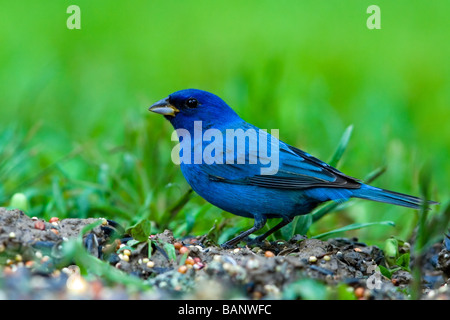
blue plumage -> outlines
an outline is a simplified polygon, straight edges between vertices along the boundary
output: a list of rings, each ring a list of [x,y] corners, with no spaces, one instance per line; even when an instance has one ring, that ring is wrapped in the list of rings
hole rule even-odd
[[[193,89],[177,91],[153,105],[149,110],[164,115],[177,131],[182,151],[180,153],[182,173],[195,192],[217,207],[234,214],[256,219],[253,227],[225,243],[223,247],[231,247],[250,234],[262,228],[268,218],[283,218],[282,222],[261,236],[257,237],[256,241],[262,240],[291,221],[295,216],[309,213],[318,205],[329,200],[342,202],[354,197],[398,205],[416,209],[420,207],[421,199],[411,196],[369,186],[354,178],[346,175],[322,161],[301,150],[284,143],[272,135],[244,121],[221,99],[215,95],[205,91]],[[242,137],[244,142],[241,148],[234,143]],[[227,136],[231,131],[236,136]]]

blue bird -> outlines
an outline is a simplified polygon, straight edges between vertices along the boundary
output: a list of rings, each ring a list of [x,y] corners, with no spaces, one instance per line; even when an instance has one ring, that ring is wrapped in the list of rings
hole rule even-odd
[[[416,197],[370,186],[355,178],[349,176],[305,152],[283,142],[273,135],[246,122],[219,97],[211,93],[196,89],[186,89],[174,93],[152,105],[148,110],[163,115],[171,123],[178,134],[180,145],[181,170],[185,178],[194,191],[213,205],[233,214],[254,219],[254,226],[223,244],[223,248],[231,248],[247,237],[265,226],[267,219],[274,218],[282,218],[281,222],[252,241],[257,243],[292,221],[295,216],[307,214],[320,204],[327,201],[343,202],[353,197],[382,202],[417,209],[421,206],[422,200]],[[239,137],[244,139],[244,146],[234,146]],[[437,204],[431,200],[429,204]]]

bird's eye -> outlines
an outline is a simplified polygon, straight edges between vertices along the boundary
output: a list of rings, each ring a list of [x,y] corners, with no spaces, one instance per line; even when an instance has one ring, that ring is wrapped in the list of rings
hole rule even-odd
[[[198,102],[197,99],[193,98],[190,98],[186,100],[186,103],[185,103],[188,108],[196,108],[198,106]]]

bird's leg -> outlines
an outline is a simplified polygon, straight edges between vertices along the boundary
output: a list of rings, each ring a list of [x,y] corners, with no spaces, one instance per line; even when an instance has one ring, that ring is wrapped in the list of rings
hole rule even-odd
[[[258,236],[252,240],[247,243],[250,244],[255,244],[260,243],[264,240],[270,235],[276,231],[280,229],[291,222],[293,219],[294,218],[287,217],[283,217],[283,220],[278,224],[266,232],[262,235]]]
[[[249,235],[259,230],[265,226],[267,219],[265,216],[261,215],[262,216],[255,216],[255,219],[253,227],[248,230],[243,232],[236,237],[222,244],[221,247],[225,249],[228,249],[233,247],[243,239]]]

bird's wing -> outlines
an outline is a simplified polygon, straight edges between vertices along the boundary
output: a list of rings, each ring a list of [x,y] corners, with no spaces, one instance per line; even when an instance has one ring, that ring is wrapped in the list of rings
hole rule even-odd
[[[211,180],[219,181],[236,184],[252,185],[266,188],[285,189],[302,189],[318,187],[339,188],[355,189],[361,187],[361,182],[354,178],[346,175],[322,161],[297,148],[288,145],[267,133],[269,156],[259,153],[255,155],[255,151],[246,147],[244,155],[235,150],[224,149],[224,156],[233,152],[234,159],[245,157],[245,164],[231,163],[204,165],[203,169],[209,176]],[[278,171],[274,174],[261,174],[261,168],[268,167],[267,163],[276,159],[269,157],[273,155],[273,150],[278,150]],[[249,164],[249,161],[252,156],[256,156],[258,160],[258,164]],[[249,144],[258,142],[250,137]]]

